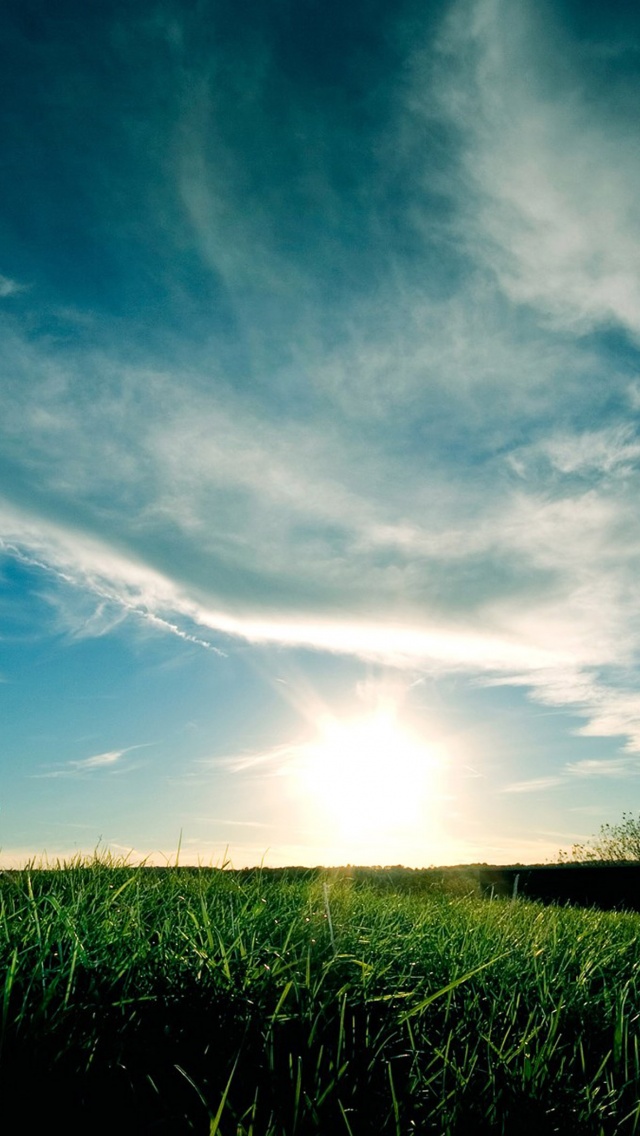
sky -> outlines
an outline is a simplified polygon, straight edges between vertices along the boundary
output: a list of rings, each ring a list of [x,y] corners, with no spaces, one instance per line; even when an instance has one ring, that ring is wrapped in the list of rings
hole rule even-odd
[[[112,0],[93,6],[74,0],[6,0],[0,15],[0,762],[0,865],[41,857],[52,863],[100,850],[135,861],[246,865],[542,863],[640,806],[640,133],[640,8],[622,0],[354,0],[350,1]]]

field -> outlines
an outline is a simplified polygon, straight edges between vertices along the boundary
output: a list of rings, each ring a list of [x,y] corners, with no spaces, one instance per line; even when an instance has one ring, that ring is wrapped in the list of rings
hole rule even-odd
[[[3,982],[0,1072],[3,1105],[17,1105],[24,1133],[50,1131],[59,1117],[66,1131],[216,1136],[354,1136],[411,1134],[560,1133],[564,1136],[640,1132],[640,916],[477,897],[436,887],[413,889],[384,871],[353,879],[349,872],[240,872],[184,868],[146,869],[99,859],[47,871],[35,868],[0,875],[0,946]]]

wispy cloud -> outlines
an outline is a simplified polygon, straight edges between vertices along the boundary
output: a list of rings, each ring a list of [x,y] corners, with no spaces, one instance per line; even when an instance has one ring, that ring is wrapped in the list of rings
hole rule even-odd
[[[534,483],[543,479],[556,494],[577,492],[570,479],[577,477],[610,490],[609,479],[632,479],[637,476],[640,459],[640,445],[634,424],[628,421],[620,421],[599,429],[588,429],[578,433],[558,432],[542,438],[535,443],[515,449],[509,454],[508,462],[519,476]]]
[[[249,828],[263,828],[272,829],[276,827],[273,823],[248,820],[241,820],[225,817],[194,817],[195,821],[211,824],[216,824],[234,827]]]
[[[466,135],[464,162],[467,189],[471,191],[467,213],[468,239],[488,259],[506,293],[515,301],[534,304],[550,324],[580,330],[615,323],[636,335],[640,334],[640,285],[633,251],[640,235],[637,195],[640,178],[640,160],[633,140],[636,125],[625,110],[623,93],[613,85],[599,87],[597,101],[572,61],[569,48],[551,11],[527,2],[514,5],[505,0],[464,0],[455,4],[441,43],[448,69],[443,74],[442,98],[449,112]]]
[[[212,759],[202,759],[199,764],[221,766],[227,769],[233,774],[243,774],[249,771],[263,777],[278,777],[290,769],[305,751],[305,744],[293,742],[274,746],[261,750],[243,753],[217,756]]]
[[[617,778],[640,775],[640,763],[637,759],[612,758],[608,759],[585,759],[575,762],[568,763],[565,768],[570,775],[593,778],[594,777]]]
[[[122,759],[130,752],[135,749],[144,748],[142,744],[118,750],[113,750],[93,755],[86,758],[70,760],[60,767],[56,767],[40,773],[32,774],[33,778],[42,779],[68,777],[80,777],[93,774],[97,771],[114,769],[115,767],[122,768]]]
[[[547,776],[538,778],[528,779],[506,785],[502,790],[503,793],[530,793],[543,792],[549,789],[554,788],[561,784],[564,778],[556,776]]]
[[[27,290],[27,285],[22,284],[17,281],[0,274],[0,299],[11,297]]]
[[[69,763],[74,768],[80,770],[91,770],[106,766],[110,766],[120,761],[125,751],[121,750],[107,752]]]
[[[636,471],[640,460],[640,444],[633,425],[626,423],[599,430],[587,431],[579,435],[556,436],[547,442],[546,449],[551,464],[560,472],[565,474],[584,473],[616,474],[618,476],[628,476]]]

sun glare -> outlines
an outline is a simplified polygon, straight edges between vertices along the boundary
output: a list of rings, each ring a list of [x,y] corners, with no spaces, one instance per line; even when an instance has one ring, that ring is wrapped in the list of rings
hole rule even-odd
[[[314,811],[321,814],[341,836],[379,836],[398,831],[419,821],[434,790],[440,764],[437,747],[425,744],[398,723],[392,712],[380,710],[366,717],[344,721],[328,718],[320,724],[318,740],[306,746],[300,768],[304,789],[312,797]]]

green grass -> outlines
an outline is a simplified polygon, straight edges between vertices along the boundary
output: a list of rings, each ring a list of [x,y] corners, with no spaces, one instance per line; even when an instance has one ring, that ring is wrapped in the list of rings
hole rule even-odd
[[[351,880],[346,873],[246,873],[174,868],[155,871],[97,858],[48,871],[35,868],[0,876],[0,1085],[4,1101],[16,1099],[26,1132],[46,1131],[61,1116],[66,1132],[199,1133],[203,1136],[340,1136],[491,1133],[640,1134],[640,917],[427,891],[417,895],[375,878]]]

